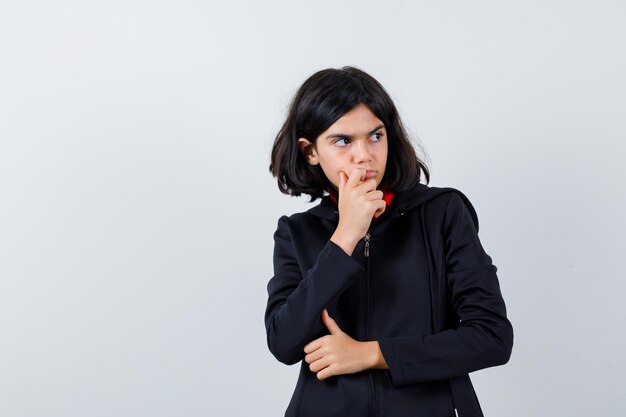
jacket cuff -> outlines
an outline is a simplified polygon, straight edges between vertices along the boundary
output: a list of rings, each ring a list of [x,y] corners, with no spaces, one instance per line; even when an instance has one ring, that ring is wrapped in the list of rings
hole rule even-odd
[[[406,379],[401,366],[398,361],[392,341],[388,339],[382,339],[378,341],[379,343],[380,349],[384,359],[387,364],[389,369],[388,369],[392,384],[396,387],[406,384]]]
[[[327,246],[323,249],[328,251],[329,255],[338,263],[342,266],[342,268],[352,276],[364,270],[364,267],[357,261],[345,252],[341,247],[331,240],[329,240],[326,245]]]

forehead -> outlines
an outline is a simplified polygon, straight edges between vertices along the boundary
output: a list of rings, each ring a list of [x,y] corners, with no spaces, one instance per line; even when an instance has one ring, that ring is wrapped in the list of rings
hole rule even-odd
[[[341,133],[358,135],[361,134],[367,134],[372,129],[382,124],[381,120],[364,104],[360,104],[335,121],[323,134]]]

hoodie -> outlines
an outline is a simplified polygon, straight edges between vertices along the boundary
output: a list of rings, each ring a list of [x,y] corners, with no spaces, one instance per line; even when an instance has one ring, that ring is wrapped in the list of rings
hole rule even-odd
[[[318,205],[304,212],[280,217],[274,237],[274,276],[269,280],[265,324],[269,351],[280,361],[288,365],[300,363],[300,373],[285,416],[377,416],[478,417],[483,415],[469,376],[470,372],[507,363],[512,351],[513,333],[499,285],[496,267],[482,246],[478,236],[478,217],[469,199],[459,190],[448,187],[431,187],[418,183],[408,189],[395,192],[385,212],[349,255],[330,239],[339,222],[337,205],[330,195],[323,197]],[[320,381],[304,360],[304,345],[328,333],[320,318],[325,307],[341,329],[357,341],[377,340],[389,370],[371,369],[353,374],[339,375]]]

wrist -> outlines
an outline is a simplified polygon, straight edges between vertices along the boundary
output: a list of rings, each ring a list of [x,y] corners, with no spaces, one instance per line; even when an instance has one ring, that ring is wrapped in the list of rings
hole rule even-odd
[[[368,355],[368,368],[375,369],[388,369],[388,366],[384,358],[378,341],[372,341],[368,342],[365,342],[367,347]]]
[[[357,244],[359,239],[356,239],[344,233],[338,228],[331,237],[330,240],[342,248],[348,255],[352,255],[352,253]]]

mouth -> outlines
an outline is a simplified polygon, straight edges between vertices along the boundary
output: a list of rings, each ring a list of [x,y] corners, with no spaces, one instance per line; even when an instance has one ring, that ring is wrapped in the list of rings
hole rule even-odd
[[[377,171],[373,170],[367,170],[365,175],[366,179],[368,179],[376,177],[377,173]]]

